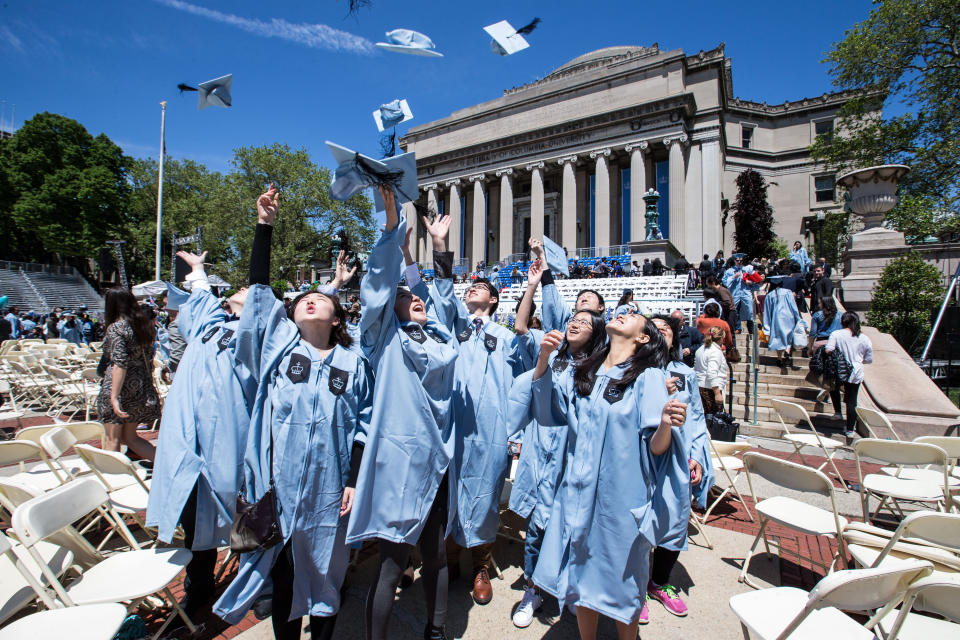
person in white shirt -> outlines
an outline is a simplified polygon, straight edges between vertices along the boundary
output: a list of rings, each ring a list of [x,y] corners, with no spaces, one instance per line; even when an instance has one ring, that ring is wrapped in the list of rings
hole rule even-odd
[[[728,373],[726,360],[721,346],[726,338],[725,332],[722,328],[714,326],[709,328],[705,337],[703,345],[695,353],[695,368],[705,413],[714,413],[723,410],[723,395],[727,383]]]
[[[855,434],[855,428],[857,417],[856,411],[859,388],[864,378],[863,365],[873,363],[872,343],[869,338],[861,333],[859,317],[855,313],[849,311],[844,313],[841,319],[841,329],[832,332],[825,348],[827,353],[831,353],[838,348],[852,366],[848,380],[843,383],[843,398],[847,413],[846,420],[846,438],[852,438]],[[842,418],[840,396],[840,388],[835,388],[830,394],[835,411],[834,417]]]

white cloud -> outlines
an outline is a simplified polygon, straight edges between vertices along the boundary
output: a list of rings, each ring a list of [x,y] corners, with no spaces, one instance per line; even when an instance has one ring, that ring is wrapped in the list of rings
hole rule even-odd
[[[179,0],[155,0],[162,5],[235,27],[258,36],[265,37],[278,38],[313,48],[362,54],[371,54],[374,50],[374,44],[367,39],[323,24],[291,23],[279,18],[272,18],[268,20],[251,19],[210,9]]]
[[[23,44],[19,37],[15,34],[6,26],[0,26],[0,41],[9,47],[19,51],[23,51]]]

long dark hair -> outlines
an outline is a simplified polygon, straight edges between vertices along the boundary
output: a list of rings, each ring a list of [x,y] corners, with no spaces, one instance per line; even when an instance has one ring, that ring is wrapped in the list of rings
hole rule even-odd
[[[319,291],[307,291],[298,295],[289,306],[287,310],[288,319],[292,320],[297,306],[304,297],[310,294],[317,294],[322,295],[331,301],[338,324],[332,326],[329,340],[331,344],[339,345],[345,348],[349,348],[353,343],[353,339],[350,335],[347,329],[346,316],[346,312],[339,300],[337,296],[325,294]]]
[[[602,315],[591,311],[583,310],[575,313],[571,319],[581,313],[585,313],[589,315],[591,322],[591,326],[592,332],[589,340],[581,353],[575,356],[570,351],[569,345],[565,339],[559,349],[557,354],[557,358],[565,358],[569,357],[575,360],[582,361],[595,353],[606,344],[605,322]]]
[[[851,334],[855,337],[859,336],[861,332],[861,329],[859,317],[856,313],[848,311],[841,316],[841,325],[842,327],[850,330]]]
[[[820,299],[820,304],[824,320],[824,327],[828,327],[832,324],[837,312],[836,303],[832,297],[825,297]]]
[[[667,351],[669,362],[682,362],[681,348],[679,340],[679,335],[682,328],[682,321],[669,315],[661,314],[657,314],[650,317],[649,320],[661,320],[667,323],[671,329],[674,336],[672,346],[668,346]]]
[[[624,291],[617,303],[616,307],[619,307],[632,300],[633,293],[631,289],[626,291]]]
[[[147,350],[153,343],[156,335],[152,312],[147,308],[139,304],[136,298],[129,290],[122,287],[115,287],[108,290],[105,295],[105,329],[120,319],[126,320],[133,330],[135,340],[142,349]]]
[[[625,363],[627,367],[624,376],[620,379],[619,386],[623,388],[630,386],[643,371],[650,367],[663,368],[667,363],[667,349],[665,340],[652,322],[645,322],[643,332],[649,339],[647,343],[637,345],[633,354]],[[591,395],[596,379],[596,373],[610,352],[610,345],[608,341],[603,347],[583,360],[574,372],[574,383],[578,394],[585,397]]]

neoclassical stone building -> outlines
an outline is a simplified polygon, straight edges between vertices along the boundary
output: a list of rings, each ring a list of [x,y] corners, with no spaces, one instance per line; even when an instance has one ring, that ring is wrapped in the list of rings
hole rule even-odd
[[[834,93],[770,106],[733,97],[731,63],[722,46],[688,56],[682,50],[661,51],[656,44],[651,47],[624,46],[601,49],[576,58],[536,82],[504,91],[503,97],[454,112],[450,116],[411,129],[400,143],[407,151],[416,151],[422,204],[453,216],[449,245],[470,266],[481,260],[492,263],[525,251],[528,236],[546,234],[570,251],[588,249],[607,255],[611,248],[645,240],[643,192],[652,187],[660,192],[659,223],[664,237],[690,260],[732,248],[733,218],[730,208],[736,196],[735,177],[746,168],[757,169],[771,184],[769,196],[775,211],[776,233],[789,241],[809,239],[806,227],[820,209],[839,209],[833,175],[817,169],[806,150],[818,134],[832,135],[835,115],[848,96]],[[418,260],[429,263],[431,250],[420,221],[416,228]]]

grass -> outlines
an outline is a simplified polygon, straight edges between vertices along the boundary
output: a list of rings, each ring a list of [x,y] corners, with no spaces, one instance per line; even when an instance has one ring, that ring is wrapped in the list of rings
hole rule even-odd
[[[948,396],[953,403],[959,407],[960,407],[960,388],[951,388],[949,391]]]

